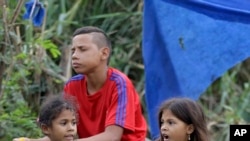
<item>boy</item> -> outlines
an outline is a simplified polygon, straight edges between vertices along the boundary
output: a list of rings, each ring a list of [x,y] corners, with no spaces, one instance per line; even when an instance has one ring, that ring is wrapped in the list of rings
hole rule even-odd
[[[147,130],[146,122],[143,116],[139,99],[139,97],[132,83],[126,75],[114,68],[108,66],[110,55],[112,50],[110,41],[104,31],[98,28],[89,26],[87,27],[83,27],[76,30],[73,35],[72,44],[72,67],[78,75],[72,77],[67,83],[64,88],[65,94],[75,96],[79,105],[79,123],[77,128],[79,139],[76,141],[144,141],[146,137],[146,128]],[[50,141],[47,137],[40,139],[35,140],[37,141]]]

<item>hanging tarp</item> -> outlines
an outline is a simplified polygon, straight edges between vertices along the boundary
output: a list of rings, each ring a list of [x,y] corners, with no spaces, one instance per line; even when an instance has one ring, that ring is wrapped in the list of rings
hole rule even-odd
[[[202,93],[219,77],[230,68],[246,59],[250,56],[250,1],[246,0],[144,0],[143,30],[143,55],[145,67],[146,85],[146,101],[149,120],[149,128],[153,139],[159,137],[159,129],[157,119],[157,112],[159,104],[163,101],[171,97],[180,96],[184,96],[197,100]]]

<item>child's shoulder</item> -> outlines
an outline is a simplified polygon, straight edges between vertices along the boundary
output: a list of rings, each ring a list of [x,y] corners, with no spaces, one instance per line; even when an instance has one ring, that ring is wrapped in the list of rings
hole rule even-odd
[[[78,74],[73,76],[72,76],[70,80],[80,80],[84,78],[84,75],[82,74]]]
[[[120,81],[118,82],[126,83],[128,85],[133,85],[130,79],[126,74],[119,70],[115,68],[109,68],[109,76],[111,80],[115,80],[116,82]]]
[[[65,84],[72,82],[82,80],[84,79],[84,75],[82,74],[78,74],[73,76],[67,81],[67,83]]]
[[[121,77],[125,79],[127,79],[128,78],[126,74],[119,70],[120,69],[110,67],[109,70],[109,75],[112,77]]]

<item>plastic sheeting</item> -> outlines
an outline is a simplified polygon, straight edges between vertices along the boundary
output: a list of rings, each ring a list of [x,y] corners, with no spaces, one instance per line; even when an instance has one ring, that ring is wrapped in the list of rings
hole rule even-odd
[[[165,100],[172,97],[188,97],[197,100],[204,91],[219,77],[226,71],[238,63],[246,59],[250,56],[250,1],[246,0],[158,0],[144,0],[143,30],[143,55],[145,67],[146,85],[146,100],[149,123],[149,128],[153,139],[159,137],[159,127],[157,119],[158,106]]]

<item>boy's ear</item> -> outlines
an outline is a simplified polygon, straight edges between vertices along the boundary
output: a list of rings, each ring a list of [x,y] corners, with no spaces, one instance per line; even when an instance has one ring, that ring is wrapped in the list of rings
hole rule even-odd
[[[42,131],[43,134],[45,135],[49,135],[50,131],[50,129],[47,125],[43,124],[40,126],[40,127]]]
[[[108,58],[110,54],[110,49],[107,47],[102,47],[101,49],[102,59],[108,59]]]
[[[187,130],[187,134],[190,134],[194,132],[194,128],[193,124],[189,124],[191,125],[188,125]]]

